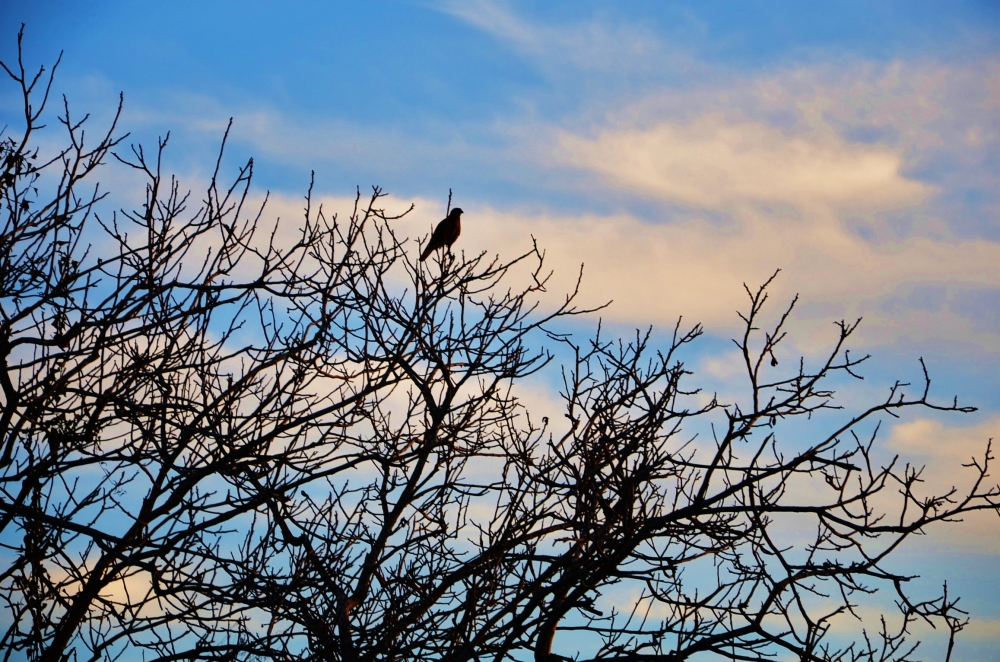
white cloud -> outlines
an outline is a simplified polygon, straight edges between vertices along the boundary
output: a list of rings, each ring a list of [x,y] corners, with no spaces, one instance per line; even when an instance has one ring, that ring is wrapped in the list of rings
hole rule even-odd
[[[881,619],[885,619],[891,633],[898,631],[904,619],[899,610],[885,603],[881,608],[870,605],[855,606],[853,614],[847,611],[842,612],[829,620],[830,635],[844,637],[860,638],[862,628],[874,637],[881,631]],[[920,650],[926,654],[925,645],[935,641],[938,646],[947,641],[949,632],[945,624],[939,620],[935,620],[931,626],[927,621],[917,618],[909,624],[907,631],[913,641],[919,640],[926,643]],[[959,642],[967,640],[979,641],[1000,639],[1000,619],[978,618],[974,616],[955,638]]]
[[[981,323],[976,308],[963,308],[954,303],[963,291],[991,291],[1000,280],[1000,244],[983,240],[936,241],[926,237],[912,237],[875,245],[854,234],[830,212],[806,219],[776,217],[760,211],[744,211],[741,222],[727,228],[697,213],[684,222],[648,224],[630,215],[554,215],[496,208],[471,200],[463,200],[463,235],[454,248],[471,255],[484,251],[509,258],[528,249],[533,235],[546,252],[546,266],[555,271],[545,302],[555,306],[573,286],[581,263],[585,265],[581,304],[590,307],[613,299],[613,304],[599,314],[606,319],[627,324],[672,326],[680,315],[691,322],[702,322],[712,332],[730,333],[740,324],[735,312],[747,306],[742,284],[759,285],[779,266],[784,270],[773,288],[776,309],[799,291],[805,304],[796,318],[803,347],[822,344],[831,338],[833,319],[865,316],[860,341],[887,343],[899,341],[959,341],[990,352],[1000,350],[1000,330]],[[415,211],[392,224],[398,236],[416,238],[427,233],[444,214],[444,202],[417,198]],[[292,233],[302,215],[301,197],[272,195],[265,217],[282,216],[285,230]],[[353,198],[317,195],[314,203],[345,216],[353,206]],[[942,287],[936,306],[927,306],[916,287]],[[406,209],[411,201],[390,197],[382,201],[389,211]]]
[[[520,16],[506,3],[489,0],[446,0],[438,4],[439,9],[483,31],[507,42],[541,68],[551,72],[565,65],[585,71],[600,72],[617,76],[634,71],[648,71],[661,69],[665,63],[694,65],[694,61],[675,50],[671,51],[648,27],[636,23],[620,22],[613,23],[605,16],[595,16],[589,20],[557,25],[549,25],[531,21]]]
[[[987,440],[993,438],[1000,444],[1000,416],[993,416],[974,425],[960,427],[943,425],[940,421],[928,418],[921,418],[894,426],[889,439],[889,447],[894,451],[908,457],[921,458],[935,462],[943,461],[949,464],[967,463],[976,457],[981,458],[985,450]]]
[[[601,315],[628,324],[672,325],[679,315],[724,333],[735,328],[746,299],[741,284],[757,285],[780,267],[784,272],[772,290],[778,301],[802,293],[799,319],[813,330],[836,318],[865,316],[861,339],[871,343],[949,343],[991,353],[999,352],[1000,242],[987,229],[970,233],[965,215],[948,201],[961,186],[989,192],[1000,185],[1000,176],[986,166],[1000,139],[995,117],[1000,104],[1000,60],[955,64],[924,62],[881,64],[853,60],[772,70],[754,75],[693,65],[704,81],[675,89],[647,82],[625,97],[587,93],[575,115],[558,118],[498,119],[417,134],[357,126],[334,119],[294,119],[265,108],[226,113],[205,103],[186,105],[214,116],[237,115],[233,135],[272,157],[297,163],[354,162],[389,172],[429,170],[444,178],[476,172],[480,178],[506,181],[535,178],[533,185],[580,194],[575,208],[621,200],[618,212],[580,213],[537,201],[460,200],[467,213],[459,249],[515,254],[528,248],[531,234],[538,238],[558,279],[550,289],[560,294],[570,288],[581,262],[586,265],[583,294],[586,303],[616,302]],[[547,25],[524,18],[503,2],[443,2],[442,9],[506,41],[533,59],[585,69],[605,61],[613,70],[676,65],[664,44],[641,27],[595,17],[580,23]],[[444,214],[441,202],[418,201],[417,213],[397,224],[411,237],[424,232]]]
[[[650,88],[642,99],[611,105],[594,100],[602,114],[584,113],[580,121],[553,128],[555,150],[542,142],[543,157],[599,175],[606,186],[657,200],[731,212],[735,203],[791,204],[800,213],[819,204],[842,213],[895,208],[893,233],[942,236],[969,226],[968,213],[955,196],[961,191],[980,191],[982,210],[997,209],[996,192],[1000,176],[990,164],[1000,141],[997,111],[1000,106],[1000,58],[975,62],[897,62],[886,65],[857,60],[777,69],[749,77],[736,72],[714,70],[697,86]],[[869,227],[876,240],[887,228]]]
[[[996,329],[978,327],[972,311],[916,309],[919,302],[896,301],[914,283],[949,283],[955,286],[989,288],[1000,282],[1000,244],[983,240],[940,242],[918,236],[881,247],[867,242],[827,215],[807,220],[775,218],[762,213],[745,214],[741,223],[728,229],[698,216],[684,222],[652,225],[627,215],[579,217],[519,214],[466,204],[467,218],[463,249],[510,252],[527,245],[529,236],[535,236],[548,252],[548,263],[561,279],[552,286],[556,292],[568,288],[580,262],[586,265],[583,289],[587,303],[615,300],[602,316],[631,324],[671,325],[679,315],[718,331],[730,331],[739,323],[734,311],[745,308],[744,281],[754,286],[767,278],[776,266],[786,270],[773,289],[778,301],[787,300],[798,290],[809,304],[831,304],[831,310],[849,318],[864,314],[867,339],[889,342],[904,338],[961,340],[994,350],[1000,348]],[[832,319],[823,313],[821,324],[826,326]]]
[[[918,495],[943,494],[956,487],[960,496],[971,487],[979,473],[973,468],[961,466],[976,460],[982,464],[989,439],[994,441],[992,452],[995,458],[1000,438],[1000,416],[995,414],[976,424],[967,426],[950,426],[929,418],[921,418],[894,426],[891,432],[886,446],[889,451],[899,454],[902,461],[924,469],[917,490]],[[925,549],[952,552],[962,549],[975,552],[1000,553],[1000,519],[993,511],[981,511],[965,515],[962,523],[934,527],[929,531],[926,539],[912,541]],[[979,489],[984,492],[1000,484],[995,459],[991,463],[993,468]]]
[[[992,352],[1000,350],[995,300],[1000,292],[1000,244],[986,231],[976,230],[952,202],[957,185],[988,191],[1000,180],[983,164],[1000,139],[993,117],[1000,104],[1000,60],[956,66],[928,63],[877,65],[861,62],[783,70],[743,80],[721,72],[695,88],[652,92],[641,102],[626,104],[573,129],[550,127],[551,140],[538,140],[538,158],[583,172],[587,196],[602,191],[630,200],[638,197],[661,204],[670,222],[653,224],[623,212],[619,216],[524,220],[537,236],[549,229],[553,240],[543,242],[586,262],[591,278],[588,292],[617,302],[605,315],[633,323],[670,323],[679,313],[714,327],[733,327],[735,309],[743,304],[741,283],[758,284],[779,266],[785,272],[772,291],[784,299],[800,291],[811,318],[866,317],[861,333],[868,342],[946,341]],[[950,167],[938,172],[938,160]]]
[[[901,176],[902,157],[886,147],[850,143],[830,131],[793,135],[759,122],[731,122],[719,114],[709,114],[687,123],[664,122],[647,129],[607,130],[590,139],[564,132],[560,137],[561,157],[566,163],[600,173],[616,185],[665,201],[706,209],[730,210],[736,205],[751,203],[788,204],[800,209],[879,209],[918,204],[930,193],[931,187]]]

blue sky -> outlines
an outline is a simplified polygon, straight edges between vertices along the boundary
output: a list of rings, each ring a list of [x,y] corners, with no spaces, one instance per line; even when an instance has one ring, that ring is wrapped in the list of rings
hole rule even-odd
[[[725,392],[733,377],[727,337],[734,330],[743,282],[758,283],[781,266],[776,298],[802,293],[793,350],[812,356],[830,336],[830,319],[866,317],[858,345],[876,356],[867,381],[852,397],[874,397],[896,378],[917,378],[917,356],[926,356],[940,396],[956,395],[982,411],[962,419],[911,418],[887,430],[886,447],[940,467],[939,481],[952,481],[953,458],[1000,432],[1000,3],[993,0],[938,2],[507,2],[492,0],[361,3],[333,2],[58,2],[7,0],[0,16],[0,58],[10,61],[17,27],[25,22],[28,61],[49,64],[65,50],[57,85],[78,112],[106,119],[121,90],[125,96],[124,128],[146,144],[172,130],[170,166],[193,187],[210,167],[227,120],[234,117],[230,164],[255,156],[259,189],[272,191],[274,214],[294,215],[314,169],[319,193],[330,207],[344,211],[355,186],[381,185],[399,206],[418,204],[402,233],[417,237],[442,215],[449,187],[465,211],[464,249],[514,253],[535,233],[566,285],[585,262],[584,292],[593,302],[615,299],[604,320],[622,333],[635,326],[670,327],[678,315],[705,322],[710,335],[690,361],[709,387]],[[914,568],[977,568],[956,578],[979,624],[963,642],[965,659],[1000,659],[1000,603],[991,587],[999,585],[1000,524],[995,518],[968,525],[947,544],[932,540],[906,557]],[[0,95],[0,119],[15,122],[7,89]]]

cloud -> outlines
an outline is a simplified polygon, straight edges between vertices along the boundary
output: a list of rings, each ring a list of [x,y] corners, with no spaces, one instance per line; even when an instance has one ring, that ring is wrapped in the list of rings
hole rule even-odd
[[[850,637],[856,640],[860,637],[862,628],[875,637],[881,629],[881,619],[885,619],[891,632],[898,632],[904,618],[899,610],[888,604],[884,604],[879,607],[871,605],[862,605],[854,607],[854,614],[847,611],[841,612],[828,621],[832,637]],[[990,618],[978,618],[975,613],[968,623],[956,636],[959,650],[963,649],[962,642],[969,641],[993,641],[1000,640],[1000,619]],[[940,646],[947,641],[949,631],[942,621],[936,620],[931,624],[919,618],[911,622],[907,629],[910,639],[924,642],[920,652],[928,653],[927,646]]]
[[[483,251],[509,258],[530,249],[532,236],[546,252],[546,267],[555,271],[545,302],[554,307],[572,290],[581,264],[585,265],[580,305],[593,306],[614,300],[612,305],[600,313],[605,319],[629,325],[673,326],[679,316],[705,324],[712,333],[730,333],[740,325],[735,311],[746,308],[745,281],[752,287],[764,281],[777,266],[785,269],[773,288],[776,309],[799,291],[804,303],[795,318],[803,345],[823,345],[833,333],[832,320],[865,316],[859,341],[870,343],[954,341],[992,352],[1000,350],[1000,329],[988,323],[988,310],[971,304],[974,294],[987,295],[1000,283],[1000,244],[981,239],[941,241],[916,236],[882,244],[869,243],[830,213],[807,218],[778,217],[759,210],[744,210],[738,223],[723,227],[709,216],[694,214],[681,222],[650,224],[630,214],[594,215],[532,213],[532,210],[499,208],[474,200],[463,200],[463,234],[454,249],[473,255]],[[416,238],[428,232],[445,213],[442,202],[423,198],[403,199],[390,196],[381,201],[387,210],[403,211],[413,202],[415,211],[392,224],[398,236]],[[302,197],[272,194],[265,217],[281,216],[287,232],[292,232],[302,215]],[[315,201],[329,212],[350,213],[354,198],[317,194]]]
[[[508,3],[488,0],[446,0],[436,5],[440,10],[506,42],[536,65],[552,74],[567,67],[577,70],[620,76],[631,72],[661,70],[666,62],[677,60],[693,65],[693,60],[668,47],[656,34],[641,24],[620,21],[612,22],[605,16],[596,16],[588,20],[556,25],[550,25],[526,19],[513,12]]]
[[[973,458],[981,458],[985,450],[987,440],[994,438],[1000,444],[1000,416],[993,416],[974,425],[961,427],[947,426],[935,419],[922,418],[894,426],[889,439],[889,446],[892,450],[905,456],[925,459],[935,462],[944,461],[948,464],[967,463]]]
[[[563,132],[560,138],[560,156],[565,163],[603,174],[614,184],[658,199],[705,209],[730,210],[735,205],[751,203],[784,204],[806,209],[829,208],[879,209],[918,204],[931,192],[931,187],[901,176],[902,157],[888,148],[847,142],[832,132],[791,135],[776,128],[757,122],[730,123],[721,114],[709,114],[687,123],[664,122],[647,129],[606,130],[591,139]]]
[[[1000,415],[994,414],[981,422],[967,426],[950,426],[929,418],[921,418],[893,426],[886,447],[891,452],[898,453],[902,461],[923,468],[918,494],[943,494],[955,486],[959,494],[970,489],[978,474],[975,469],[961,466],[971,463],[974,459],[982,463],[989,439],[994,441],[992,453],[996,455],[996,444],[1000,442]],[[1000,553],[1000,521],[994,512],[982,511],[965,515],[962,523],[932,528],[925,539],[913,541],[921,547],[933,551],[953,552],[962,549],[975,552]],[[980,487],[980,491],[987,491],[999,484],[993,459],[993,469]]]
[[[231,114],[205,103],[185,103],[191,122],[217,132],[221,125],[196,118],[237,114],[233,137],[285,163],[334,163],[417,176],[413,191],[451,181],[491,181],[505,196],[459,197],[467,213],[461,249],[515,255],[537,237],[557,275],[552,292],[571,290],[580,264],[585,264],[583,291],[586,304],[615,300],[602,316],[625,324],[671,326],[679,315],[725,334],[738,326],[735,311],[746,306],[742,284],[758,285],[780,267],[783,271],[772,292],[780,300],[803,294],[797,319],[810,334],[835,319],[865,317],[860,339],[868,343],[943,343],[977,352],[1000,352],[1000,192],[1000,176],[990,160],[1000,146],[1000,58],[974,62],[897,62],[882,64],[849,59],[748,74],[697,64],[703,80],[675,87],[645,80],[627,95],[587,93],[570,115],[499,118],[446,127],[443,122],[423,131],[360,126],[333,118],[294,118],[272,109],[245,109]],[[480,2],[439,4],[443,10],[498,37],[531,59],[579,69],[602,66],[631,71],[650,62],[668,68],[675,66],[667,47],[644,28],[596,16],[581,22],[546,25],[513,12],[506,3]],[[418,201],[418,212],[400,223],[421,233],[443,213],[440,202]],[[511,198],[510,181],[536,192]]]
[[[897,633],[903,622],[903,614],[892,603],[895,596],[891,589],[875,597],[856,594],[852,595],[853,613],[845,610],[827,619],[825,623],[829,628],[826,640],[833,646],[846,646],[848,642],[861,640],[863,630],[877,642],[884,618],[890,633]],[[621,614],[629,614],[635,610],[638,614],[654,621],[677,616],[669,606],[653,600],[639,588],[624,584],[606,591],[598,605],[606,612],[615,609]],[[915,619],[907,627],[908,641],[923,641],[920,650],[927,653],[929,649],[936,649],[947,643],[948,629],[940,619],[929,623],[922,619]],[[961,651],[963,642],[986,642],[1000,640],[1000,619],[980,617],[974,612],[970,621],[956,637]],[[812,618],[831,614],[841,607],[841,603],[819,599],[805,602]],[[787,626],[787,621],[773,614],[764,617],[765,623],[780,631]],[[799,632],[806,630],[804,625],[793,608],[789,614]],[[712,614],[704,614],[708,619]]]
[[[994,212],[1000,211],[999,180],[989,165],[989,151],[1000,147],[1000,124],[995,119],[1000,103],[1000,59],[969,64],[852,62],[786,69],[747,78],[719,72],[698,87],[658,91],[571,128],[551,127],[552,140],[537,140],[539,158],[582,174],[581,196],[612,195],[632,209],[652,201],[657,211],[526,223],[539,236],[551,225],[559,250],[571,249],[596,278],[597,295],[617,300],[607,314],[634,323],[665,323],[682,314],[712,326],[733,328],[733,311],[742,304],[741,283],[758,284],[778,266],[785,271],[773,292],[783,298],[802,292],[806,318],[864,317],[863,338],[876,343],[945,341],[991,352],[999,351],[1000,247]]]
[[[208,144],[211,152],[216,151],[231,117],[230,146],[241,144],[251,146],[253,155],[266,157],[266,162],[275,162],[308,168],[332,164],[353,164],[360,169],[377,169],[383,176],[402,171],[417,171],[429,161],[443,162],[448,158],[461,162],[469,159],[470,146],[451,123],[430,120],[420,123],[419,131],[406,132],[398,128],[369,125],[332,117],[298,115],[294,117],[276,108],[264,106],[234,108],[224,106],[204,96],[176,93],[174,100],[178,107],[133,109],[125,119],[133,123],[180,128],[198,137],[200,146]]]
[[[552,129],[556,146],[549,157],[555,162],[591,172],[607,187],[661,201],[714,209],[732,209],[734,202],[763,202],[832,207],[840,212],[895,209],[891,219],[893,233],[971,234],[1000,238],[993,222],[1000,207],[1000,174],[994,164],[1000,141],[1000,57],[976,62],[947,63],[930,61],[881,64],[858,60],[779,68],[751,76],[715,69],[698,85],[652,88],[643,98],[603,108],[603,114],[586,114],[576,123]]]
[[[962,340],[996,351],[1000,346],[997,330],[979,324],[978,311],[951,304],[962,291],[981,289],[991,291],[1000,280],[1000,244],[983,240],[942,242],[916,237],[885,246],[872,245],[829,216],[806,220],[773,217],[763,213],[747,213],[736,227],[720,227],[709,218],[696,216],[678,223],[648,224],[628,215],[600,216],[536,216],[466,204],[468,219],[464,249],[509,252],[525,247],[531,235],[547,250],[548,264],[560,278],[552,289],[565,291],[581,262],[585,264],[583,291],[590,304],[614,299],[614,305],[602,312],[603,317],[630,324],[672,325],[678,316],[703,323],[715,331],[731,331],[739,323],[734,311],[745,308],[744,281],[754,286],[764,281],[777,266],[786,270],[773,289],[778,301],[787,300],[797,291],[818,311],[797,316],[800,321],[827,324],[835,317],[866,316],[865,333],[869,341],[891,342],[904,338],[921,341],[932,339]],[[923,300],[908,301],[909,288],[918,283],[949,283],[936,307],[922,309]]]

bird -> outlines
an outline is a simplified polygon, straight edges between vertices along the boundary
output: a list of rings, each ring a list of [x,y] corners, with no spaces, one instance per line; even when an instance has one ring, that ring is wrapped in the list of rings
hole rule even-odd
[[[457,207],[452,209],[446,218],[439,222],[435,229],[427,246],[421,255],[419,260],[424,261],[434,251],[439,248],[444,247],[449,248],[459,237],[461,230],[461,223],[460,221],[463,210]]]

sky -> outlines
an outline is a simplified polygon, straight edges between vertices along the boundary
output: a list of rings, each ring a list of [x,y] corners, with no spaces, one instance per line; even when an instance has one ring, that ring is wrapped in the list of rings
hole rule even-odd
[[[258,192],[271,191],[271,213],[295,216],[314,170],[317,192],[329,209],[347,212],[356,187],[381,186],[400,210],[417,205],[401,226],[402,235],[420,236],[444,215],[449,188],[464,211],[462,249],[512,255],[537,237],[557,275],[552,290],[570,287],[582,262],[584,302],[614,301],[600,316],[614,334],[650,325],[667,332],[679,316],[704,323],[708,335],[687,360],[706,388],[726,393],[735,378],[732,344],[746,283],[755,287],[780,267],[772,295],[778,303],[800,293],[788,354],[813,356],[833,338],[831,320],[865,318],[854,345],[874,356],[864,382],[845,395],[849,403],[880,396],[896,379],[919,380],[918,357],[925,357],[938,395],[980,408],[968,417],[916,415],[886,424],[885,448],[932,467],[934,482],[959,481],[958,462],[1000,435],[1000,7],[996,0],[787,2],[575,1],[432,0],[369,3],[232,1],[148,3],[1,0],[0,59],[11,61],[19,24],[26,23],[25,51],[29,62],[49,65],[63,51],[56,87],[78,113],[106,122],[121,91],[126,102],[121,126],[146,145],[171,131],[168,168],[195,183],[211,169],[226,123],[233,118],[228,167],[254,157]],[[943,539],[930,536],[902,557],[931,581],[948,575],[975,620],[959,647],[960,659],[1000,660],[1000,520],[967,523]],[[10,87],[0,90],[0,123],[16,122]]]

